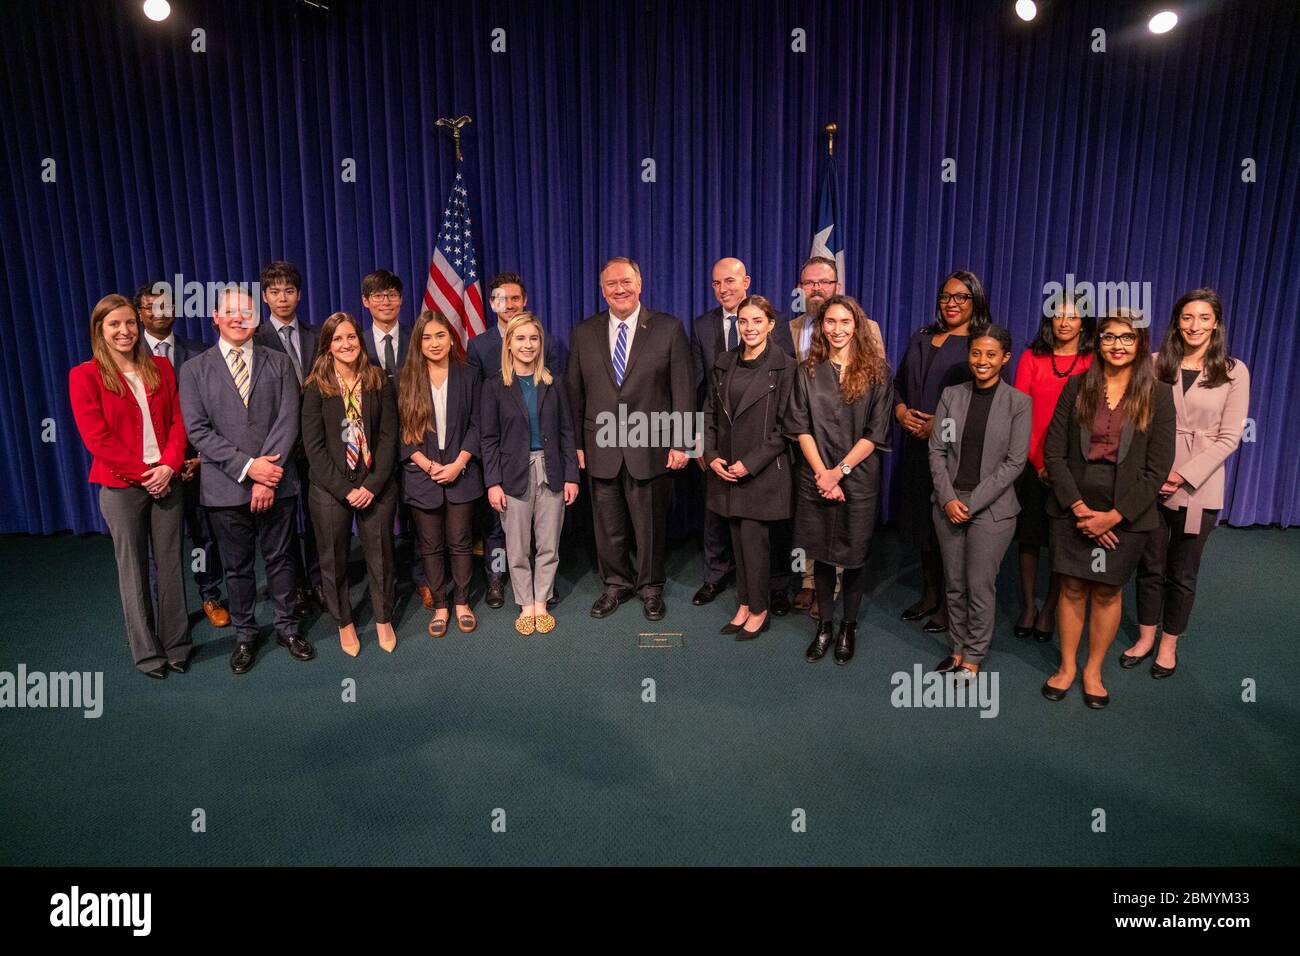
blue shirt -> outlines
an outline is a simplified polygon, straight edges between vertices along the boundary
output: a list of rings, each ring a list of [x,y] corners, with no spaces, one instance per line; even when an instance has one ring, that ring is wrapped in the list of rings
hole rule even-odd
[[[530,451],[543,450],[543,445],[539,420],[537,390],[533,375],[526,376],[516,376],[515,379],[519,384],[528,410],[530,423]]]

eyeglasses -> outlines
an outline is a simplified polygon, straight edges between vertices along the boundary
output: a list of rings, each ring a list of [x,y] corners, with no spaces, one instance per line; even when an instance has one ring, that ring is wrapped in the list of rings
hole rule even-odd
[[[799,284],[804,287],[823,288],[833,288],[838,284],[838,280],[801,280]]]
[[[941,293],[937,296],[939,305],[946,304],[949,302],[953,302],[959,305],[963,305],[973,300],[973,295],[968,293]]]
[[[1099,335],[1100,344],[1107,346],[1113,345],[1117,342],[1127,347],[1134,346],[1138,339],[1138,334],[1131,332],[1118,334],[1106,332]]]
[[[374,292],[367,297],[369,300],[386,301],[396,301],[401,299],[401,293],[393,291]]]

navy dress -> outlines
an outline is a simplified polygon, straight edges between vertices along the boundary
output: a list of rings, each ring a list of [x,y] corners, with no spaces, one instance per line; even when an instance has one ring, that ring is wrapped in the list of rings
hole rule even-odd
[[[901,402],[914,409],[930,414],[934,413],[945,388],[971,380],[968,362],[969,336],[949,335],[938,349],[932,345],[934,333],[919,329],[910,339],[894,382],[894,406]],[[901,428],[899,475],[901,494],[898,511],[902,546],[923,550],[938,550],[931,513],[933,483],[929,465],[929,440],[918,438]]]

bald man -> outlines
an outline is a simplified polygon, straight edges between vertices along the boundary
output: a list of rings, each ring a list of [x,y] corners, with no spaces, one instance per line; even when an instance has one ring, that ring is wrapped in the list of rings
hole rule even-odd
[[[705,376],[721,354],[738,346],[737,313],[740,303],[750,292],[751,278],[743,261],[734,257],[724,257],[714,264],[711,274],[712,290],[718,306],[696,317],[692,324],[691,344],[698,408],[703,409]],[[705,508],[703,525],[703,583],[692,599],[696,606],[711,603],[725,587],[727,579],[734,574],[734,559],[731,553],[729,531],[725,519]],[[789,601],[787,596],[788,560],[780,556],[780,548],[774,544],[770,608],[779,617],[789,612]],[[773,342],[793,356],[788,323],[779,322],[773,333]],[[702,467],[703,457],[696,460]]]

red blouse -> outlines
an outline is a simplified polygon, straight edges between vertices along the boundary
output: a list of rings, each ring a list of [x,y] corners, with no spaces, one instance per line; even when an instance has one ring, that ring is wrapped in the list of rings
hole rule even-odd
[[[1069,377],[1082,373],[1090,367],[1093,355],[1063,357],[1055,357],[1051,354],[1038,356],[1026,348],[1018,361],[1015,377],[1015,387],[1032,398],[1029,462],[1040,471],[1044,466],[1044,447],[1046,434],[1058,400]],[[1070,374],[1062,377],[1053,372],[1053,359],[1057,371],[1064,372],[1070,368]]]

